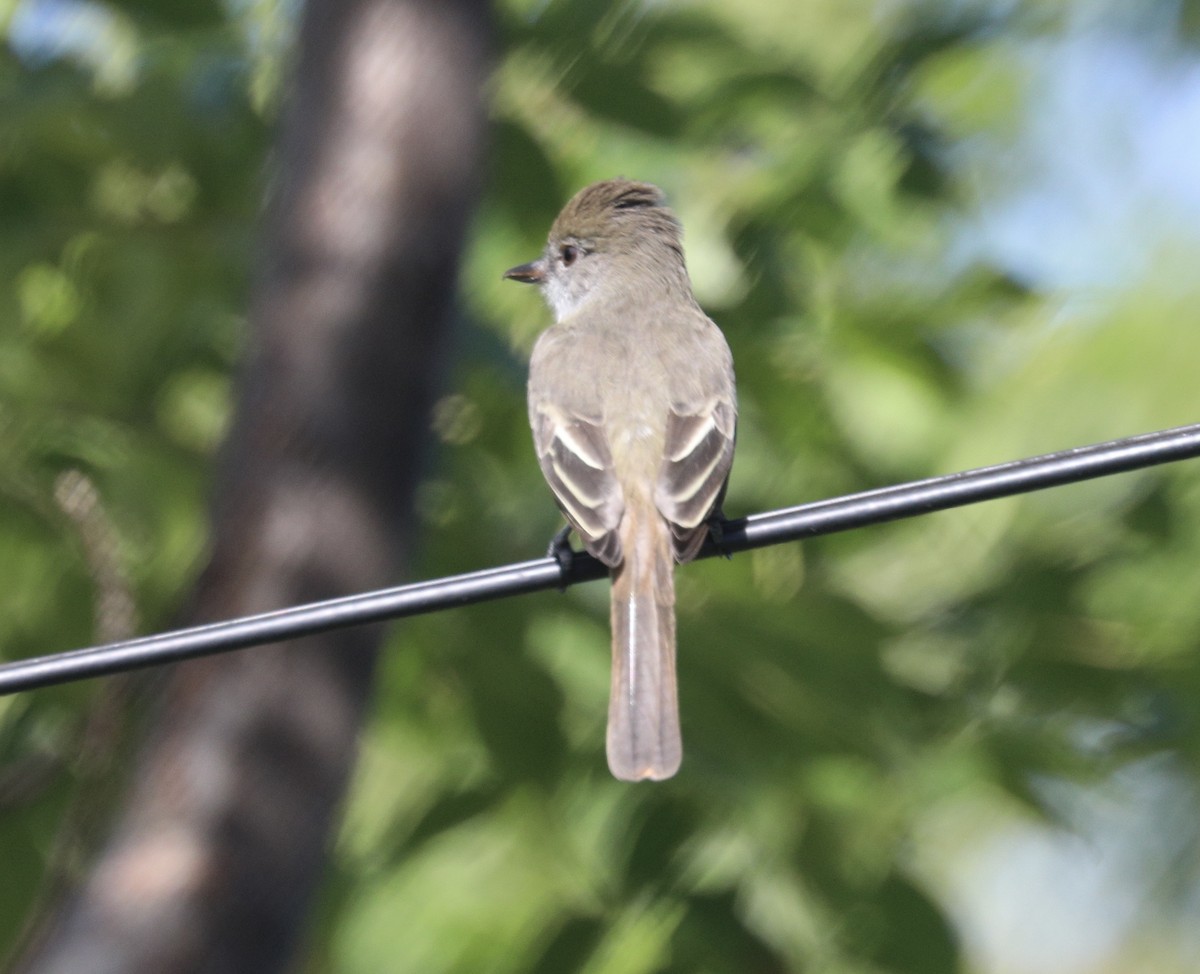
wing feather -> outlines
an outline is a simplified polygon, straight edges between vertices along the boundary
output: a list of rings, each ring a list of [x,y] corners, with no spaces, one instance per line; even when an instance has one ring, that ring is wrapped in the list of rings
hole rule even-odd
[[[658,508],[671,525],[677,561],[685,561],[694,556],[706,536],[706,520],[720,505],[732,462],[736,432],[736,408],[731,400],[722,398],[711,401],[695,412],[675,406],[668,415],[664,447],[665,457],[656,488],[655,498]]]
[[[535,446],[542,471],[560,507],[581,538],[588,551],[607,565],[616,567],[622,558],[618,528],[624,508],[622,491],[613,473],[613,463],[605,435],[598,422],[580,416],[565,416],[550,406],[536,409],[533,423]]]

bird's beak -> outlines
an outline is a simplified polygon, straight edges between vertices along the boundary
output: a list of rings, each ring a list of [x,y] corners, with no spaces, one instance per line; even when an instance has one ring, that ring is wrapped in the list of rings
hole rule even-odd
[[[509,279],[524,283],[539,284],[544,282],[546,275],[544,263],[541,259],[520,265],[509,269],[502,275],[504,279]]]

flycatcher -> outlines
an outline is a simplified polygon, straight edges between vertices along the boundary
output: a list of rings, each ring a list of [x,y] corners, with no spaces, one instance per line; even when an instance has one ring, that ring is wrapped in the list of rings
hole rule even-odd
[[[680,228],[657,186],[620,179],[596,183],[580,191],[555,219],[542,257],[506,271],[505,278],[539,285],[556,321],[540,336],[533,351],[528,382],[529,416],[539,463],[561,509],[589,552],[611,569],[612,676],[606,756],[612,775],[623,780],[665,779],[677,772],[682,756],[676,687],[674,563],[693,559],[722,500],[733,457],[737,411],[732,357],[722,333],[697,305],[685,265]]]

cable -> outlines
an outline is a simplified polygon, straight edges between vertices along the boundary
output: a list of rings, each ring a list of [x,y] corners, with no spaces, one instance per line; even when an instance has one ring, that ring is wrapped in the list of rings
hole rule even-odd
[[[81,679],[204,656],[358,624],[388,620],[525,593],[567,586],[603,577],[607,569],[585,553],[575,553],[562,563],[551,557],[305,605],[242,618],[0,665],[0,696]],[[1200,456],[1200,423],[836,498],[721,523],[719,546],[710,538],[698,556],[711,557],[857,528],[979,502]]]

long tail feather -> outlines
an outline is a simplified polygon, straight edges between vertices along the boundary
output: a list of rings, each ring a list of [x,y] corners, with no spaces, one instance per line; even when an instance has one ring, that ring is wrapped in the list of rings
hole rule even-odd
[[[611,616],[613,646],[612,678],[607,740],[608,763],[613,776],[625,780],[662,780],[676,774],[682,758],[676,683],[674,566],[669,527],[654,509],[640,513],[629,507],[622,530],[623,563],[613,573]]]

